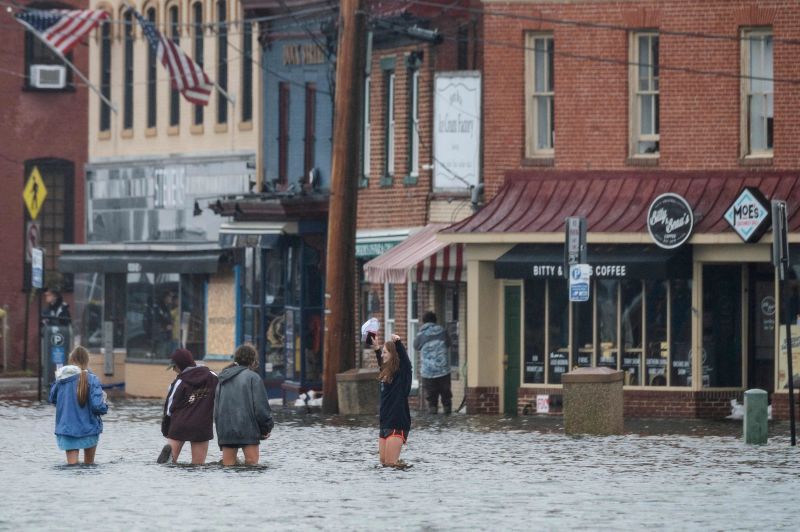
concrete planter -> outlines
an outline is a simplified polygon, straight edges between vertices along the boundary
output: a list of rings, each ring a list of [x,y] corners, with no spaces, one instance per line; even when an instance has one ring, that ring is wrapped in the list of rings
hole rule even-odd
[[[353,369],[336,375],[339,407],[339,413],[343,415],[374,415],[378,414],[380,391],[378,377],[379,372],[375,369]]]

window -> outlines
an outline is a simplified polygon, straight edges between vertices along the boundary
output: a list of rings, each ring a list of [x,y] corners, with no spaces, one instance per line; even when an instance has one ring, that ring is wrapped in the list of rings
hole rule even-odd
[[[66,67],[66,65],[55,53],[30,31],[25,30],[25,88],[28,90],[39,90],[31,84],[31,67],[35,65],[62,65],[66,70],[66,87],[72,88],[73,74],[71,69]],[[73,61],[73,55],[71,51],[66,57],[69,61]],[[38,9],[46,9],[43,5]],[[57,6],[49,6],[53,8],[57,8]],[[42,89],[45,90],[53,90],[51,89]]]
[[[199,275],[182,275],[175,273],[127,273],[126,293],[125,334],[128,357],[166,359],[178,347],[182,345],[191,350],[196,359],[202,359],[205,354],[205,289],[206,277]]]
[[[107,20],[101,23],[100,33],[101,37],[100,50],[100,90],[102,95],[110,101],[111,95],[111,23]],[[100,108],[99,117],[99,132],[110,131],[111,113],[111,109],[101,98],[99,101]]]
[[[703,299],[702,320],[702,386],[714,388],[743,386],[742,350],[742,274],[740,265],[718,265],[704,264],[703,269],[702,295]]]
[[[288,82],[281,82],[278,84],[279,92],[278,131],[278,182],[285,185],[288,181],[289,133],[290,92],[290,86]]]
[[[316,85],[313,83],[306,83],[305,88],[305,126],[304,149],[304,173],[305,179],[309,179],[310,173],[315,166],[315,140],[316,100]]]
[[[524,318],[525,322],[523,377],[527,384],[560,384],[562,374],[577,366],[597,366],[623,370],[624,384],[631,386],[691,386],[691,281],[680,279],[671,280],[597,279],[591,284],[593,292],[588,303],[578,303],[569,308],[566,280],[553,278],[525,280]],[[575,333],[577,344],[576,355],[570,354],[570,331]],[[730,327],[739,327],[730,312],[719,319],[732,319]],[[719,349],[720,356],[730,351],[733,346],[726,344]],[[739,298],[739,292],[733,291],[731,298]],[[727,329],[721,337],[733,336]],[[710,288],[710,294],[724,287]]]
[[[44,281],[47,285],[54,284],[67,291],[72,291],[72,276],[61,274],[58,269],[57,262],[60,255],[60,244],[73,243],[74,221],[74,164],[70,161],[59,159],[44,158],[25,161],[24,167],[23,187],[27,182],[34,170],[38,170],[47,191],[46,201],[42,203],[36,222],[29,220],[27,209],[25,211],[26,226],[37,222],[39,231],[39,246],[44,249]],[[27,263],[23,269],[25,288],[30,286],[31,264]],[[23,261],[29,260],[23,252]]]
[[[147,66],[147,115],[146,128],[155,128],[157,124],[157,71],[156,50],[151,46],[147,46],[148,51]],[[152,7],[147,9],[146,14],[146,18],[148,22],[154,25],[156,24],[156,9]]]
[[[133,100],[134,58],[134,32],[133,27],[134,21],[130,10],[126,10],[123,17],[124,25],[124,78],[123,129],[129,130],[133,128]]]
[[[551,34],[529,34],[526,39],[526,96],[526,157],[552,157],[554,152],[554,63],[553,59],[554,49],[554,42]]]
[[[252,22],[243,22],[242,36],[243,40],[242,47],[242,84],[241,107],[241,122],[252,122],[253,106],[253,41]]]
[[[228,46],[227,39],[227,5],[226,0],[217,0],[217,7],[218,36],[217,43],[217,83],[223,91],[227,91],[228,87],[228,55],[227,50]],[[227,123],[227,100],[221,91],[217,91],[218,95],[217,102],[217,124],[223,124]]]
[[[194,60],[201,69],[203,68],[204,44],[203,13],[203,6],[202,2],[197,2],[193,4],[193,20],[194,54]],[[204,120],[204,106],[200,105],[194,105],[194,116],[193,123],[196,125],[202,125]]]
[[[178,6],[174,5],[169,8],[169,25],[170,37],[173,43],[180,47],[180,19]],[[179,126],[180,120],[180,92],[170,84],[171,88],[170,93],[170,114],[169,125],[175,127]]]
[[[368,74],[365,78],[364,95],[362,142],[362,175],[366,178],[370,175],[371,153],[371,123],[370,109],[371,87],[371,78]]]
[[[409,136],[411,144],[409,154],[409,175],[416,178],[419,174],[419,74],[419,70],[411,70],[410,91],[409,126]]]
[[[772,156],[773,142],[773,34],[767,30],[745,31],[742,38],[743,92],[742,98],[743,148],[743,156]]]
[[[660,150],[659,143],[660,118],[659,113],[659,37],[657,33],[632,33],[631,60],[631,152],[632,156],[657,156]]]
[[[457,58],[457,70],[467,70],[469,67],[469,27],[466,23],[458,27],[457,34],[457,48],[456,52]]]
[[[384,75],[385,83],[385,95],[384,99],[385,107],[385,158],[384,162],[385,170],[384,175],[389,177],[394,175],[395,167],[394,168],[395,160],[394,154],[395,148],[395,136],[394,95],[395,75],[394,71],[386,71]]]
[[[407,340],[406,345],[412,366],[412,388],[418,388],[417,373],[417,362],[418,352],[414,347],[414,341],[419,330],[419,300],[417,290],[417,283],[408,281],[407,285],[408,317]]]
[[[80,335],[80,339],[75,338],[77,342],[89,348],[98,349],[104,347],[103,326],[104,322],[111,322],[113,327],[113,347],[118,348],[124,348],[125,304],[126,283],[124,274],[105,274],[95,272],[91,273],[76,273],[74,283],[74,294],[73,327],[76,335]]]

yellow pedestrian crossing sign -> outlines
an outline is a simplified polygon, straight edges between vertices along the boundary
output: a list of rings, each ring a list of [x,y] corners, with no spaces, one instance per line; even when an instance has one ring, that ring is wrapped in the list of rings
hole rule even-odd
[[[24,201],[32,220],[36,219],[47,195],[47,190],[40,173],[38,167],[34,166],[24,189],[23,194]]]

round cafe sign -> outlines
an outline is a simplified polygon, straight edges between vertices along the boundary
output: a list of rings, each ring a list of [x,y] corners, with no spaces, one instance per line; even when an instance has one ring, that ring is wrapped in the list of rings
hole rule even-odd
[[[657,196],[650,206],[648,213],[647,224],[648,231],[652,239],[659,247],[667,249],[674,249],[685,243],[691,235],[694,221],[692,209],[684,198],[677,194],[671,193],[667,193]]]

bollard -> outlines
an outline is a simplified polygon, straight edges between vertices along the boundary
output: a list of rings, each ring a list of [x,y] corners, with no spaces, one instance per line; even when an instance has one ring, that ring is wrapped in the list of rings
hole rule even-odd
[[[624,433],[623,404],[623,372],[604,367],[579,368],[562,375],[564,395],[563,413],[565,434],[615,435]]]
[[[753,444],[758,445],[767,443],[768,429],[767,431],[768,409],[768,395],[766,391],[759,389],[752,389],[744,392],[744,407],[745,411],[743,420],[744,426],[744,440],[746,444]]]

